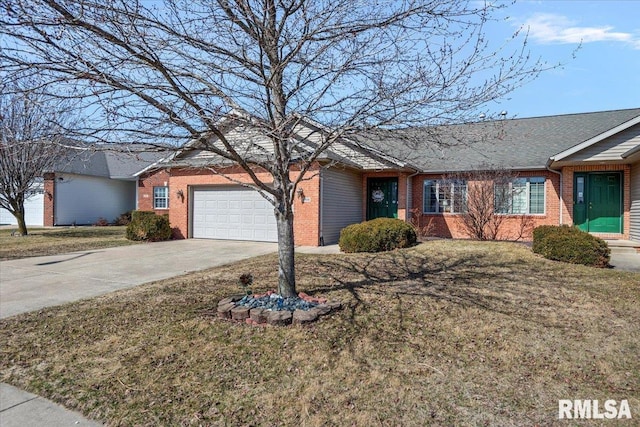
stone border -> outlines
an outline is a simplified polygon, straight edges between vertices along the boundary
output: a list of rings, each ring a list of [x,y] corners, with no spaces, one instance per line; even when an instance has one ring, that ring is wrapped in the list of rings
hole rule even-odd
[[[325,299],[315,299],[301,292],[300,297],[308,301],[319,302],[321,303],[309,310],[302,310],[296,309],[295,311],[283,310],[278,311],[261,308],[252,308],[236,305],[236,302],[242,299],[244,295],[237,295],[225,298],[218,302],[217,311],[218,318],[230,320],[237,322],[242,322],[253,325],[261,325],[284,326],[291,324],[298,325],[308,324],[314,322],[321,316],[327,315],[334,311],[342,308],[342,304],[337,301],[328,301]]]

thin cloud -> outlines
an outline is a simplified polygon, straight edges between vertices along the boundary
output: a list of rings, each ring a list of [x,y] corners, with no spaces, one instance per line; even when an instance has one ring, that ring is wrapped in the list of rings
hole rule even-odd
[[[540,13],[533,16],[523,23],[523,27],[529,31],[529,35],[532,40],[547,44],[572,44],[598,42],[605,41],[620,42],[630,44],[636,49],[640,49],[640,38],[631,33],[613,31],[615,27],[611,26],[590,27],[586,26],[575,26],[576,23],[561,15],[549,14],[544,14]]]

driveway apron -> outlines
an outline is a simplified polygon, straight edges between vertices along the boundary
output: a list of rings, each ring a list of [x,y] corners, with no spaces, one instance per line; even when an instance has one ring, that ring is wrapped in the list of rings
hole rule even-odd
[[[27,312],[108,293],[114,291],[217,266],[277,251],[277,244],[273,243],[189,239],[75,252],[61,255],[27,258],[0,262],[0,319]]]

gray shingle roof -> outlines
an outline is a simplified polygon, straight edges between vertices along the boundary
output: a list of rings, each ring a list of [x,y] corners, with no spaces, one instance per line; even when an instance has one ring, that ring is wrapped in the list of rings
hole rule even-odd
[[[54,168],[56,172],[62,172],[104,177],[115,179],[133,179],[135,173],[166,156],[168,152],[150,151],[150,147],[124,145],[105,150],[89,150],[83,151],[75,150],[71,150],[65,159],[59,161]]]
[[[388,131],[377,131],[358,136],[357,140],[362,144],[371,146],[400,160],[410,163],[422,172],[442,172],[481,169],[487,167],[517,169],[540,169],[545,167],[550,157],[599,135],[640,115],[640,108],[632,109],[505,120],[472,123],[431,128],[420,128]]]

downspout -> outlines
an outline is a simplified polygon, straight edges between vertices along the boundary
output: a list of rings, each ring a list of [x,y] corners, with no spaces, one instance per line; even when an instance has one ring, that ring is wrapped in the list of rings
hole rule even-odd
[[[319,209],[319,246],[325,246],[324,242],[323,231],[323,208],[324,194],[323,175],[324,169],[320,167],[319,180],[319,203],[318,201]]]
[[[554,158],[550,158],[545,166],[548,171],[559,175],[559,193],[560,198],[559,209],[560,209],[559,214],[559,225],[563,225],[563,207],[564,203],[563,192],[563,176],[562,172],[551,169],[550,166]]]
[[[410,211],[409,206],[413,207],[413,204],[412,195],[409,190],[410,190],[411,179],[416,176],[420,174],[420,173],[421,172],[417,171],[416,172],[412,174],[407,176],[406,189],[406,207],[405,222],[410,222],[411,218],[410,217]],[[409,201],[411,197],[411,203],[410,205]]]

